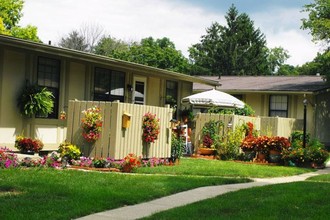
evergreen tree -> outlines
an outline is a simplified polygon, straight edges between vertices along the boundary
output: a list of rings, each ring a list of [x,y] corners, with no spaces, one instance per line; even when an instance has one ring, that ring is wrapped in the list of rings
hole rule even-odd
[[[206,30],[207,34],[201,37],[201,42],[192,46],[189,50],[190,54],[190,58],[193,64],[192,71],[192,75],[256,75],[269,74],[269,71],[267,59],[267,52],[265,36],[261,32],[260,30],[254,28],[254,24],[247,14],[239,14],[235,6],[233,4],[225,16],[227,22],[227,26],[223,26],[215,22]]]

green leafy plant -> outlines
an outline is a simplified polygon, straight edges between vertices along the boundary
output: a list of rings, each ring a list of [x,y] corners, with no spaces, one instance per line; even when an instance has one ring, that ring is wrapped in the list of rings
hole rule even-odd
[[[223,126],[223,122],[219,121],[211,120],[209,122],[205,123],[202,129],[202,143],[203,147],[210,148],[214,148],[218,146],[219,146],[220,142],[220,134],[219,136],[220,131],[220,127]]]
[[[178,136],[177,133],[173,132],[172,134],[171,141],[171,158],[172,162],[175,162],[176,160],[181,158],[183,154],[184,147],[184,143],[183,139]]]
[[[250,116],[254,116],[255,112],[252,108],[252,107],[246,104],[245,103],[244,108],[227,109],[223,109],[223,108],[215,106],[208,109],[208,113],[223,114],[232,114],[239,115]]]
[[[54,102],[54,97],[52,93],[45,88],[40,87],[36,85],[26,85],[22,90],[18,98],[18,106],[21,113],[23,115],[30,117],[37,115],[44,116],[49,114],[53,112]]]
[[[221,159],[224,160],[228,160],[237,159],[239,156],[239,147],[244,137],[245,133],[245,127],[246,126],[242,125],[240,126],[236,126],[233,132],[230,129],[224,137],[218,149],[218,153]]]
[[[80,155],[81,157],[81,152],[79,148],[77,146],[70,143],[65,142],[59,145],[58,153],[60,153],[60,157],[66,157],[68,162],[70,162],[73,158],[74,160],[79,159]]]

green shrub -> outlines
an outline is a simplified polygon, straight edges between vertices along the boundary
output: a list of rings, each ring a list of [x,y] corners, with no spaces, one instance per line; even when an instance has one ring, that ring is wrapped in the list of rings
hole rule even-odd
[[[69,163],[72,159],[74,160],[79,159],[80,155],[81,157],[81,152],[79,148],[77,146],[70,143],[65,142],[65,143],[60,144],[58,151],[59,152],[61,157],[66,157]]]
[[[185,145],[185,144],[182,138],[177,136],[177,134],[173,132],[172,134],[171,141],[171,159],[173,162],[177,160],[175,159],[180,159],[182,157]]]
[[[238,159],[240,156],[240,145],[245,135],[246,130],[245,125],[240,125],[242,126],[236,126],[235,130],[233,131],[228,131],[226,135],[224,136],[222,141],[218,149],[217,150],[219,155],[222,160],[229,160]]]

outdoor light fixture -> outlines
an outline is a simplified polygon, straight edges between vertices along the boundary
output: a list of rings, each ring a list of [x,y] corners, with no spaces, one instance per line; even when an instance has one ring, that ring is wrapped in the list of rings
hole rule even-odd
[[[303,148],[307,147],[306,146],[306,126],[307,122],[306,124],[307,120],[307,106],[308,102],[306,98],[306,94],[304,94],[304,101],[303,99],[304,110],[303,121],[304,119],[303,128]]]

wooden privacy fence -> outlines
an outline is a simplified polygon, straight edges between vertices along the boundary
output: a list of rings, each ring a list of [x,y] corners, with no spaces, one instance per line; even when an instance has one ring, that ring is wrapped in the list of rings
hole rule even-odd
[[[234,130],[236,126],[244,124],[248,122],[253,122],[255,130],[259,131],[260,135],[290,137],[292,131],[297,130],[303,130],[303,120],[290,118],[270,117],[253,117],[234,115],[226,115],[203,113],[199,113],[195,117],[196,121],[193,138],[192,142],[193,141],[195,148],[198,147],[201,142],[201,138],[202,130],[203,126],[210,120],[221,121],[223,122],[222,130],[220,132],[220,136],[228,132],[228,130]]]
[[[148,157],[168,158],[171,154],[171,141],[170,122],[173,110],[169,106],[165,107],[160,107],[122,103],[118,101],[112,102],[80,101],[69,101],[69,105],[67,117],[68,121],[67,128],[67,141],[77,145],[82,151],[84,156],[95,157],[109,157],[115,159],[123,159],[128,153],[133,153],[139,156]],[[82,111],[94,106],[100,107],[103,120],[102,130],[100,138],[96,141],[92,143],[87,142],[82,135],[81,121],[83,116]],[[142,119],[144,114],[149,112],[156,115],[156,117],[160,119],[160,133],[157,140],[149,145],[145,144],[142,139]],[[123,128],[123,115],[124,113],[130,116],[130,126],[127,128]]]

